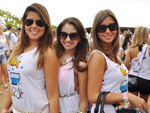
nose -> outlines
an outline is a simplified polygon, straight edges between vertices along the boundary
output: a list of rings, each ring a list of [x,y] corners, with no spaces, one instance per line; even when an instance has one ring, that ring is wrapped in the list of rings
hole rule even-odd
[[[66,41],[70,41],[70,39],[69,34],[66,39]]]
[[[37,26],[35,21],[33,21],[32,27],[36,27]]]
[[[107,26],[106,32],[110,32],[110,30]]]

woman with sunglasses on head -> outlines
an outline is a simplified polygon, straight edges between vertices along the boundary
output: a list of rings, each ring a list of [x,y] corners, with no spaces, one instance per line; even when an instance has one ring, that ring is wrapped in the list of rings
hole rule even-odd
[[[52,34],[50,20],[49,15],[46,8],[42,5],[37,3],[34,3],[29,6],[26,9],[22,19],[23,23],[21,38],[20,42],[17,44],[13,52],[8,60],[8,70],[10,81],[10,87],[7,100],[4,107],[1,113],[5,113],[9,112],[9,108],[12,104],[13,108],[13,113],[27,113],[25,112],[32,113],[59,113],[59,104],[58,81],[58,60],[54,50],[52,50]]]
[[[59,73],[58,77],[59,81],[59,89],[60,107],[60,112],[63,113],[86,113],[87,107],[87,70],[86,57],[88,53],[88,42],[86,38],[86,33],[84,28],[82,24],[77,18],[71,17],[63,20],[59,25],[57,29],[57,40],[55,46],[57,56],[59,60],[60,65],[59,68]]]
[[[91,113],[94,113],[95,104],[99,93],[103,91],[110,92],[106,97],[104,109],[105,113],[116,113],[116,109],[114,108],[123,108],[128,106],[128,102],[134,106],[139,107],[142,112],[143,113],[144,113],[144,110],[147,110],[147,105],[143,99],[133,95],[127,92],[127,76],[128,78],[127,73],[128,71],[124,64],[120,62],[118,58],[119,42],[119,31],[120,31],[118,23],[116,18],[112,11],[108,9],[100,11],[96,14],[91,31],[91,35],[93,39],[93,49],[94,49],[89,56],[88,63],[88,97],[89,101],[92,106],[91,111]]]

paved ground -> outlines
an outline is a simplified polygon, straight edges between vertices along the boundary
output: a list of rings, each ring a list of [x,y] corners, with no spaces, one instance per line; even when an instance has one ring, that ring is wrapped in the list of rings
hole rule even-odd
[[[1,113],[1,110],[4,104],[4,102],[6,98],[7,93],[7,89],[3,87],[3,85],[0,86],[0,92],[1,90],[3,94],[1,95],[0,96],[0,113]],[[149,102],[148,100],[149,108],[149,112],[150,110],[150,96],[149,98]]]

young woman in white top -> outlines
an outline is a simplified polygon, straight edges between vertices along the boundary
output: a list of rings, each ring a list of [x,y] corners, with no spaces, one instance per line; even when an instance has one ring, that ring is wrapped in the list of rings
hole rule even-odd
[[[54,50],[50,47],[52,47],[52,34],[50,20],[48,12],[46,8],[42,5],[37,3],[34,3],[29,6],[26,9],[22,19],[23,23],[21,38],[20,42],[17,44],[9,59],[8,60],[8,70],[10,81],[10,88],[7,100],[6,99],[5,105],[2,111],[2,113],[4,113],[8,112],[11,105],[13,106],[13,113],[20,113],[24,112],[33,113],[59,113],[59,104],[58,81],[58,62],[57,57]]]
[[[144,99],[147,103],[150,92],[150,46],[146,43],[148,43],[149,36],[149,32],[147,27],[144,27],[140,26],[138,27],[137,27],[134,33],[133,37],[133,41],[132,45],[128,50],[126,56],[126,58],[124,62],[127,67],[129,70],[129,76],[132,77],[137,76],[138,80],[138,85],[136,86],[131,86],[131,84],[129,84],[129,88],[128,90],[132,93],[136,95],[140,95],[140,97]],[[145,57],[144,55],[145,53]],[[140,67],[141,65],[141,69]]]
[[[63,20],[59,25],[57,29],[57,39],[55,47],[58,59],[60,64],[59,69],[59,77],[58,75],[59,81],[59,89],[60,107],[60,113],[85,113],[87,109],[87,70],[86,57],[88,53],[88,42],[86,38],[86,35],[85,30],[82,24],[77,18],[71,17]]]
[[[3,33],[3,28],[4,27],[0,26],[0,86],[2,83],[2,74],[4,78],[4,87],[7,88],[8,86],[8,82],[7,84],[8,80],[8,74],[6,66],[6,58],[4,49],[5,45],[5,43],[8,43],[8,50],[6,54],[9,55],[10,53],[10,45],[8,37],[4,35],[6,34]]]
[[[127,73],[128,71],[123,63],[120,62],[118,58],[119,42],[119,26],[116,18],[112,11],[108,9],[100,11],[96,14],[91,31],[91,35],[93,39],[93,46],[95,50],[90,54],[88,62],[88,98],[90,103],[92,107],[91,109],[91,113],[94,113],[95,104],[99,93],[103,91],[110,92],[106,97],[106,104],[104,108],[105,113],[116,113],[116,112],[113,105],[112,104],[120,103],[119,107],[120,108],[127,107],[128,103],[128,102],[134,106],[139,107],[142,112],[143,113],[144,113],[144,110],[148,110],[148,107],[144,99],[138,97],[132,94],[127,92],[127,83],[128,85]]]

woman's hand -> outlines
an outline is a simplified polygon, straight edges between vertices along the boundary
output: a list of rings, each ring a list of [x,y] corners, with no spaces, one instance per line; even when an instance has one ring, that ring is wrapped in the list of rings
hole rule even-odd
[[[128,99],[131,105],[140,109],[141,112],[144,113],[144,110],[146,110],[147,112],[148,113],[148,105],[147,104],[144,99],[134,95],[130,93],[126,94],[128,95]]]

